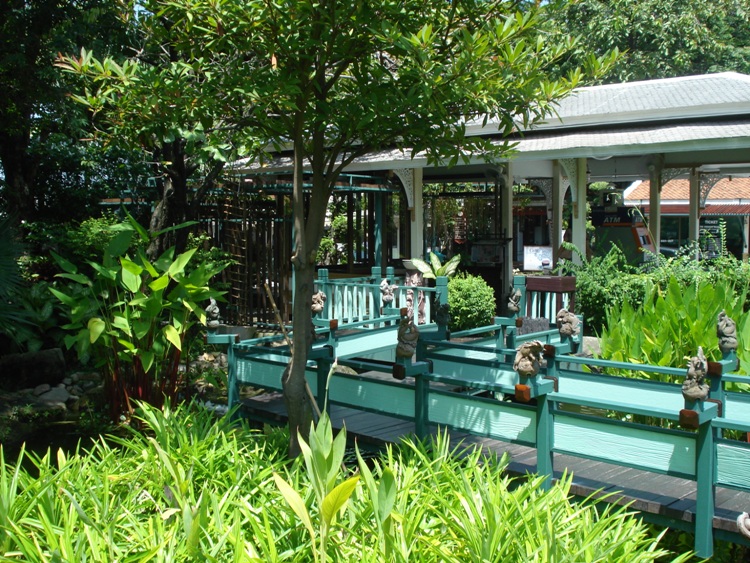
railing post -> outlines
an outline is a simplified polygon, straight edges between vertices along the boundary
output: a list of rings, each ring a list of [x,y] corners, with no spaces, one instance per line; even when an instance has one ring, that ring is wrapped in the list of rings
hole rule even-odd
[[[429,422],[428,404],[429,400],[429,383],[422,373],[414,374],[415,382],[415,411],[414,415],[415,425],[415,433],[418,439],[422,440],[427,437]]]
[[[552,402],[546,393],[537,397],[536,420],[536,439],[537,461],[537,473],[541,476],[546,477],[542,486],[545,491],[551,489],[554,470],[553,465],[552,437],[553,425],[551,409]]]
[[[696,441],[696,496],[695,519],[695,551],[697,556],[701,558],[710,558],[713,554],[713,522],[715,507],[714,450],[714,434],[711,421],[709,420],[699,426]]]
[[[447,305],[448,301],[448,278],[444,276],[440,276],[436,278],[435,287],[435,298],[432,305],[437,309],[430,311],[431,316],[437,322],[438,318],[438,311],[443,305]],[[448,325],[437,323],[438,326],[438,338],[442,340],[448,340]]]
[[[537,473],[546,477],[542,487],[546,490],[551,489],[554,473],[554,466],[553,439],[554,425],[552,408],[553,402],[549,396],[549,392],[537,396],[536,427]],[[545,356],[547,364],[545,380],[553,380],[552,390],[557,390],[558,369],[557,358],[554,347],[548,346],[545,349]]]

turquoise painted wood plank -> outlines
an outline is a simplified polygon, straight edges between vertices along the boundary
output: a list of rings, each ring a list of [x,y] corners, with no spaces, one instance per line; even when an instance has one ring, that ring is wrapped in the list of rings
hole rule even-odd
[[[695,438],[689,435],[650,430],[646,428],[623,424],[619,425],[587,419],[556,414],[554,424],[554,451],[585,457],[662,473],[670,473],[695,477],[696,457]]]
[[[617,406],[612,410],[625,410],[625,412],[637,412],[652,411],[656,417],[660,413],[669,413],[672,417],[679,416],[679,411],[685,407],[680,385],[647,381],[639,381],[631,378],[600,375],[590,375],[561,370],[558,381],[558,393],[570,397],[579,397],[595,401],[597,405],[606,408],[608,403]]]
[[[726,398],[723,416],[730,419],[741,421],[746,424],[750,424],[750,394],[744,393],[728,392],[726,394]]]
[[[380,350],[391,347],[395,350],[397,342],[397,336],[398,326],[394,326],[350,335],[346,335],[336,338],[335,353],[336,357],[354,357],[362,355],[366,353]]]
[[[271,355],[268,357],[241,357],[236,360],[236,376],[239,383],[266,389],[282,390],[281,377],[286,366],[290,358],[282,356]],[[306,377],[310,383],[311,388],[315,391],[317,378],[314,364],[310,363],[306,369]]]
[[[433,357],[439,357],[443,359],[455,359],[456,361],[465,360],[470,360],[476,362],[493,362],[497,360],[497,354],[494,349],[489,349],[484,350],[474,346],[469,347],[441,348],[427,351],[428,356]]]
[[[455,360],[448,361],[442,358],[432,357],[433,365],[433,373],[444,375],[450,375],[464,380],[491,383],[508,387],[514,386],[518,381],[518,375],[514,371],[497,367],[476,365],[477,364],[462,362]]]
[[[536,440],[535,436],[536,414],[534,410],[523,408],[499,401],[481,400],[458,394],[436,392],[432,391],[429,396],[429,406],[428,410],[430,423],[445,425],[474,434],[509,442],[518,442],[533,446]]]
[[[283,364],[267,362],[262,362],[255,359],[251,359],[239,358],[236,363],[236,373],[237,379],[240,383],[268,389],[280,390],[282,388],[281,383],[281,376],[285,368],[288,361]]]
[[[410,385],[372,380],[337,374],[333,376],[329,385],[329,400],[334,403],[355,408],[359,407],[364,409],[400,417],[414,418],[414,388]]]
[[[750,492],[750,444],[731,444],[722,442],[716,445],[717,479],[717,484],[739,488]]]

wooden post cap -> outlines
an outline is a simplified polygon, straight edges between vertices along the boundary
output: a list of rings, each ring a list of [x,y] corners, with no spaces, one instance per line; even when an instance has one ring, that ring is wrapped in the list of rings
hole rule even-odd
[[[515,384],[515,399],[520,402],[526,403],[530,402],[531,398],[531,389],[528,385],[522,384]]]

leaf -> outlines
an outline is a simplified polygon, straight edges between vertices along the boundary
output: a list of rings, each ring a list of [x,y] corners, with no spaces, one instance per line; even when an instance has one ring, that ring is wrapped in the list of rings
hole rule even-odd
[[[182,350],[182,344],[180,335],[173,325],[168,324],[164,327],[163,332],[168,341],[172,343],[178,350]]]
[[[429,279],[434,279],[435,276],[432,270],[431,266],[424,261],[420,259],[412,258],[411,261],[413,265],[417,268],[417,270],[421,272],[424,278]]]
[[[141,350],[138,356],[139,356],[141,363],[143,367],[143,371],[147,373],[151,368],[154,361],[155,355],[152,351],[146,350]]]
[[[78,271],[76,266],[71,262],[67,260],[53,251],[49,251],[53,257],[55,261],[65,272],[72,273],[77,273]]]
[[[127,318],[121,315],[114,315],[112,319],[112,326],[121,330],[130,336],[131,332],[131,328]]]
[[[305,505],[299,494],[283,479],[277,473],[273,473],[273,478],[277,487],[289,505],[301,521],[308,531],[313,542],[315,541],[315,534],[309,514]]]
[[[92,286],[92,282],[88,277],[83,274],[69,273],[60,273],[55,276],[56,277],[67,279],[74,281],[83,285]]]
[[[170,280],[169,276],[165,274],[153,280],[149,285],[150,289],[155,292],[160,291],[166,288],[169,284]]]
[[[130,246],[134,231],[127,227],[126,230],[119,231],[110,241],[105,251],[105,256],[112,258],[116,258],[121,256],[126,253]]]
[[[89,319],[87,327],[88,327],[90,343],[95,343],[104,331],[106,327],[105,322],[101,319],[96,317]]]
[[[55,288],[49,287],[49,291],[61,302],[65,305],[72,308],[77,305],[77,300],[73,297],[67,295],[67,294],[63,293]]]
[[[457,270],[460,264],[461,260],[461,255],[457,254],[450,259],[447,263],[443,265],[443,270],[442,275],[448,277],[452,276]]]
[[[327,494],[323,501],[321,512],[326,524],[330,526],[335,516],[348,500],[355,489],[359,480],[359,476],[354,476],[335,487],[331,492]]]
[[[142,281],[140,275],[136,274],[133,270],[126,267],[127,262],[131,264],[133,263],[123,258],[121,261],[122,267],[121,274],[123,285],[132,293],[136,293],[140,290]]]
[[[377,505],[378,519],[381,523],[384,522],[391,512],[396,499],[397,491],[397,486],[395,478],[391,470],[387,466],[383,471],[378,488],[378,501]]]
[[[198,248],[193,248],[179,255],[171,264],[168,269],[168,273],[170,277],[175,277],[175,276],[183,273],[185,267],[188,263]]]

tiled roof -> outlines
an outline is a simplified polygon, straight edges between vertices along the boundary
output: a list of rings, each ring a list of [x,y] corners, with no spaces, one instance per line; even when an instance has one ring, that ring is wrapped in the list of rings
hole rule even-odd
[[[741,107],[750,104],[750,77],[733,72],[643,81],[580,88],[560,102],[558,115],[563,125],[585,118],[588,122],[611,123],[629,114],[629,119],[668,119],[690,117],[707,117],[719,115],[737,114]]]
[[[750,203],[750,178],[734,178],[724,177],[719,180],[708,193],[707,203],[713,200],[744,200]],[[667,182],[662,188],[661,201],[666,203],[671,200],[689,201],[689,179],[678,178]],[[627,195],[626,200],[630,202],[642,200],[649,201],[650,181],[645,181],[640,184]]]
[[[700,210],[700,216],[730,216],[735,215],[746,216],[750,215],[750,204],[736,205],[714,205],[708,204]],[[685,216],[689,215],[689,204],[668,204],[661,207],[661,212],[662,216],[675,215]],[[649,205],[639,206],[645,215],[649,214],[650,209]]]

